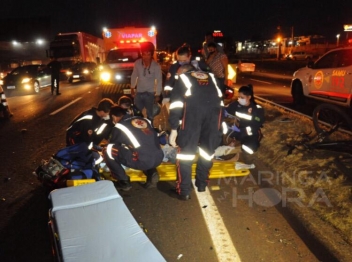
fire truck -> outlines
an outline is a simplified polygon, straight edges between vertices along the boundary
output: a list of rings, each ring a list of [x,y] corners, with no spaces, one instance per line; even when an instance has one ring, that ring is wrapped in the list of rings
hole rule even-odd
[[[106,59],[101,68],[101,83],[104,84],[110,83],[111,84],[129,84],[135,61],[141,57],[140,50],[140,43],[145,42],[149,42],[153,43],[156,50],[156,37],[157,33],[154,27],[147,28],[125,27],[126,28],[106,29],[103,30],[103,37],[106,50],[107,50]],[[128,92],[126,89],[124,93]],[[155,51],[154,55],[156,55]]]
[[[57,58],[57,60],[61,62],[62,66],[61,72],[64,73],[75,63],[80,62],[94,62],[99,63],[104,60],[105,51],[103,39],[83,32],[72,32],[70,33],[60,33],[55,36],[54,40],[50,42],[49,50],[47,50],[47,56],[52,56]]]

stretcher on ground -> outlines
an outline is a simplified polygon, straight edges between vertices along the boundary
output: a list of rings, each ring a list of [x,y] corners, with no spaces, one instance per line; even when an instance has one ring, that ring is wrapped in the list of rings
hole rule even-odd
[[[210,171],[209,179],[216,179],[228,177],[244,176],[249,175],[250,171],[247,169],[241,169],[237,170],[235,165],[236,161],[231,160],[225,161],[221,161],[213,160],[213,166]],[[156,168],[159,174],[160,181],[176,181],[177,177],[176,170],[176,165],[172,163],[168,162],[164,162]],[[131,168],[126,169],[126,173],[130,178],[132,182],[144,182],[146,179],[146,177],[142,171],[133,169]],[[104,179],[108,179],[114,181],[114,180],[111,176],[109,171],[102,171],[101,174]],[[192,166],[192,178],[195,179],[196,169],[196,162]]]
[[[76,187],[70,187],[58,189],[51,192],[49,196],[52,206],[49,212],[49,225],[52,236],[55,256],[58,261],[73,262],[81,261],[88,262],[142,261],[145,262],[153,262],[166,261],[146,235],[129,211],[122,198],[118,193],[111,181],[104,180]]]

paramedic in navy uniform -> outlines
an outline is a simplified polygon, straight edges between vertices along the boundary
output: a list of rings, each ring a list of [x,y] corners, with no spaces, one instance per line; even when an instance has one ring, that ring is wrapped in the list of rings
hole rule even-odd
[[[107,165],[111,172],[112,177],[118,180],[115,186],[119,189],[126,191],[131,189],[130,177],[126,173],[122,165],[131,168],[138,170],[142,170],[147,177],[147,181],[144,185],[145,188],[156,186],[156,184],[159,180],[159,176],[157,172],[156,167],[160,165],[164,157],[164,154],[160,146],[158,137],[156,132],[147,119],[137,116],[128,115],[125,109],[119,106],[113,106],[110,111],[110,115],[112,120],[115,125],[112,130],[109,141],[109,143],[103,151],[103,156]]]
[[[179,199],[184,200],[190,199],[190,193],[192,186],[191,178],[192,164],[197,152],[199,152],[199,157],[197,161],[196,174],[196,180],[195,184],[199,192],[205,192],[208,181],[209,172],[213,164],[212,160],[215,150],[220,144],[222,136],[222,124],[221,124],[223,105],[222,98],[222,93],[216,83],[216,80],[213,74],[200,71],[196,71],[192,65],[184,65],[179,68],[178,73],[179,77],[175,84],[170,96],[170,111],[169,122],[172,129],[169,138],[170,145],[174,147],[179,146],[176,158],[177,176],[176,191],[179,195]],[[180,119],[182,120],[180,125]]]
[[[107,139],[110,132],[109,127],[109,115],[110,109],[114,103],[111,99],[103,98],[99,103],[97,108],[93,107],[90,109],[83,112],[73,120],[67,129],[66,134],[66,146],[74,145],[75,144],[84,142],[88,145],[92,142],[97,146],[103,139]],[[110,125],[110,130],[112,127]]]

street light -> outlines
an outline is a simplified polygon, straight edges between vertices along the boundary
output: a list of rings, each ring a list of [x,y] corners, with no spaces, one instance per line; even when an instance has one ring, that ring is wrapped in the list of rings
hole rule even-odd
[[[339,42],[340,34],[338,34],[336,35],[337,41],[336,47],[337,46],[339,46]]]
[[[277,39],[278,45],[277,56],[277,60],[280,60],[281,58],[281,39],[279,36]]]

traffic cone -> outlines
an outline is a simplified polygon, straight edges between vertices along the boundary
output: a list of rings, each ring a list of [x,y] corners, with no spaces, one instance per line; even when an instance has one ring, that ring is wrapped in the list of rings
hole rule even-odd
[[[7,101],[6,96],[2,88],[3,87],[0,87],[0,91],[1,105],[0,117],[7,119],[13,116],[13,115],[10,111]]]

